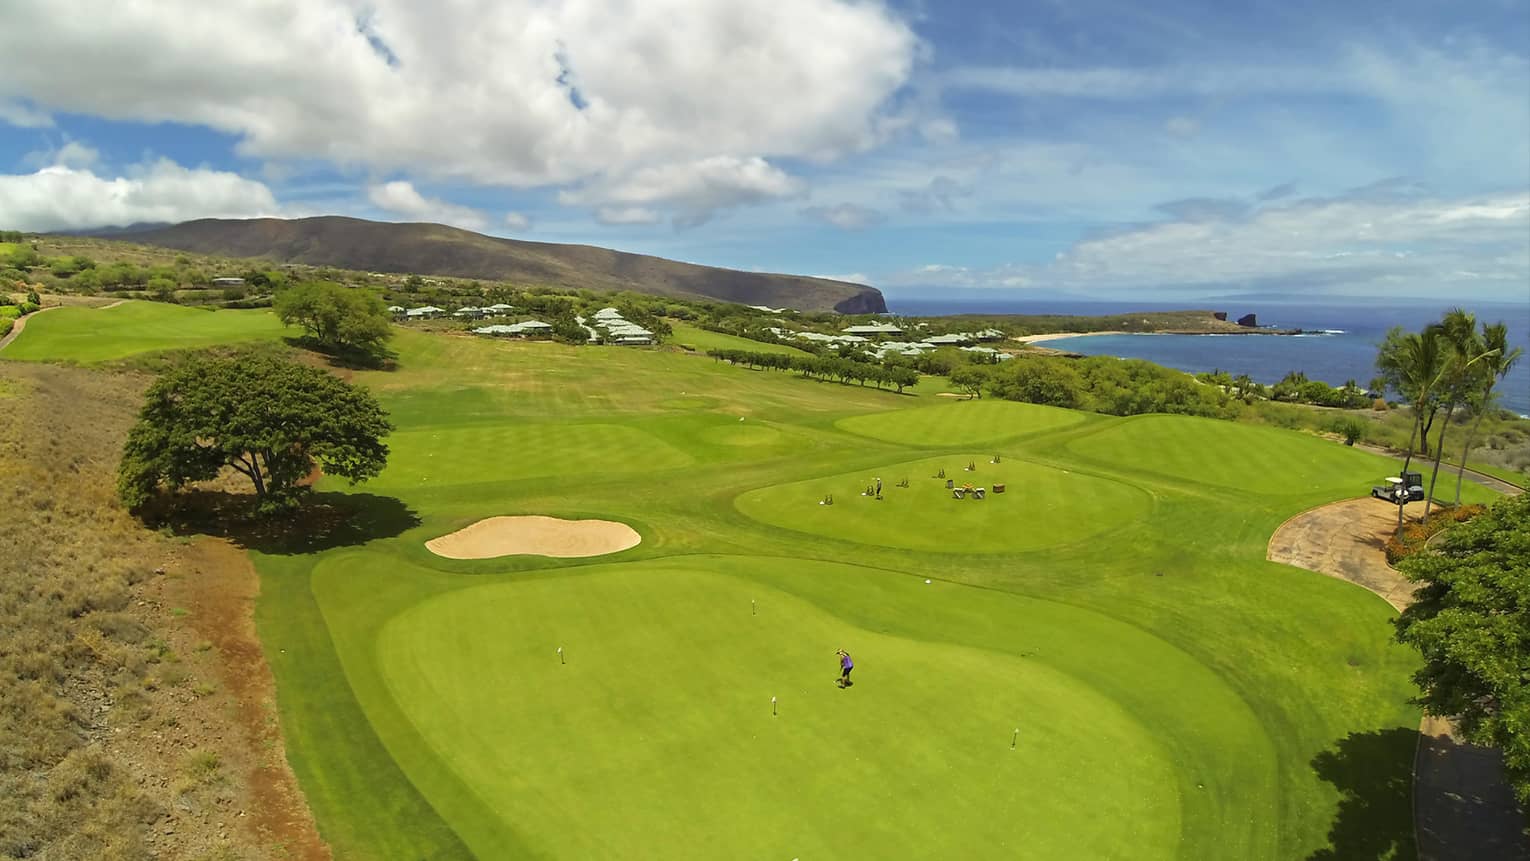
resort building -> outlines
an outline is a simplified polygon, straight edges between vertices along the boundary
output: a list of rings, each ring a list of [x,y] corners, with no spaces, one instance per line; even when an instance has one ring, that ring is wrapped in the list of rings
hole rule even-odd
[[[473,333],[488,335],[526,338],[524,337],[551,335],[553,328],[551,324],[535,320],[512,324],[494,324],[474,329]]]
[[[845,334],[854,335],[902,336],[905,331],[891,323],[874,323],[863,325],[851,326],[842,330]]]

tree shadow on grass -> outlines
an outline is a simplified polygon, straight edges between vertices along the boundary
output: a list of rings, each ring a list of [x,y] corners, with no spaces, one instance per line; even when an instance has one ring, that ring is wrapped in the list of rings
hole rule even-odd
[[[311,337],[310,336],[284,337],[283,341],[291,347],[308,351],[321,356],[333,367],[349,370],[377,370],[390,371],[397,370],[397,353],[382,346],[375,352],[323,344]]]
[[[1358,861],[1362,859],[1412,859],[1417,857],[1412,810],[1413,762],[1418,741],[1418,731],[1407,728],[1350,734],[1313,758],[1311,765],[1319,776],[1339,789],[1341,797],[1338,813],[1328,833],[1329,846],[1310,855],[1308,861]]]
[[[419,516],[397,498],[364,493],[323,492],[305,495],[299,508],[291,513],[267,516],[256,514],[254,495],[216,490],[198,489],[174,494],[144,518],[149,524],[167,528],[178,535],[211,535],[228,539],[240,547],[274,555],[297,555],[362,544],[377,539],[394,537],[420,524]]]

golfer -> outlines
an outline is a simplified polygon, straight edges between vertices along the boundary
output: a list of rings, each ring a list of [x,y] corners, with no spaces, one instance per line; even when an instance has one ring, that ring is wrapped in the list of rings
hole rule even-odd
[[[849,653],[842,649],[838,649],[836,653],[840,658],[841,671],[841,676],[837,682],[838,685],[843,688],[850,684],[850,675],[854,665],[853,661]]]

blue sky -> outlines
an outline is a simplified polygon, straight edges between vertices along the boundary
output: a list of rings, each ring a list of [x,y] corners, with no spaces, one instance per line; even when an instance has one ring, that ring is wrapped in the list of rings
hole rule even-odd
[[[828,275],[877,285],[896,297],[991,289],[1018,296],[1174,298],[1239,292],[1530,301],[1530,17],[1523,3],[906,2],[824,0],[448,1],[425,5],[402,0],[119,4],[12,0],[0,38],[0,227],[44,230],[213,216],[345,214],[377,219],[439,221],[508,237],[593,244],[736,268]]]

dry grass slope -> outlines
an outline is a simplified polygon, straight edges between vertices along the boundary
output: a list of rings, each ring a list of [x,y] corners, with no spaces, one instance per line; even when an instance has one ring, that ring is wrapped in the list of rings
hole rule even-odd
[[[262,770],[281,763],[281,747],[240,720],[271,722],[273,711],[234,691],[225,648],[191,614],[207,612],[209,583],[223,589],[242,572],[208,569],[227,560],[208,542],[190,543],[147,531],[118,507],[113,496],[114,472],[123,437],[140,404],[142,377],[0,361],[0,629],[0,858],[115,859],[233,859],[319,857],[299,827],[266,826],[270,794],[261,792]],[[237,668],[252,679],[265,669],[255,648],[256,667]],[[246,560],[234,552],[247,583],[255,582]],[[227,617],[217,624],[237,630]]]

